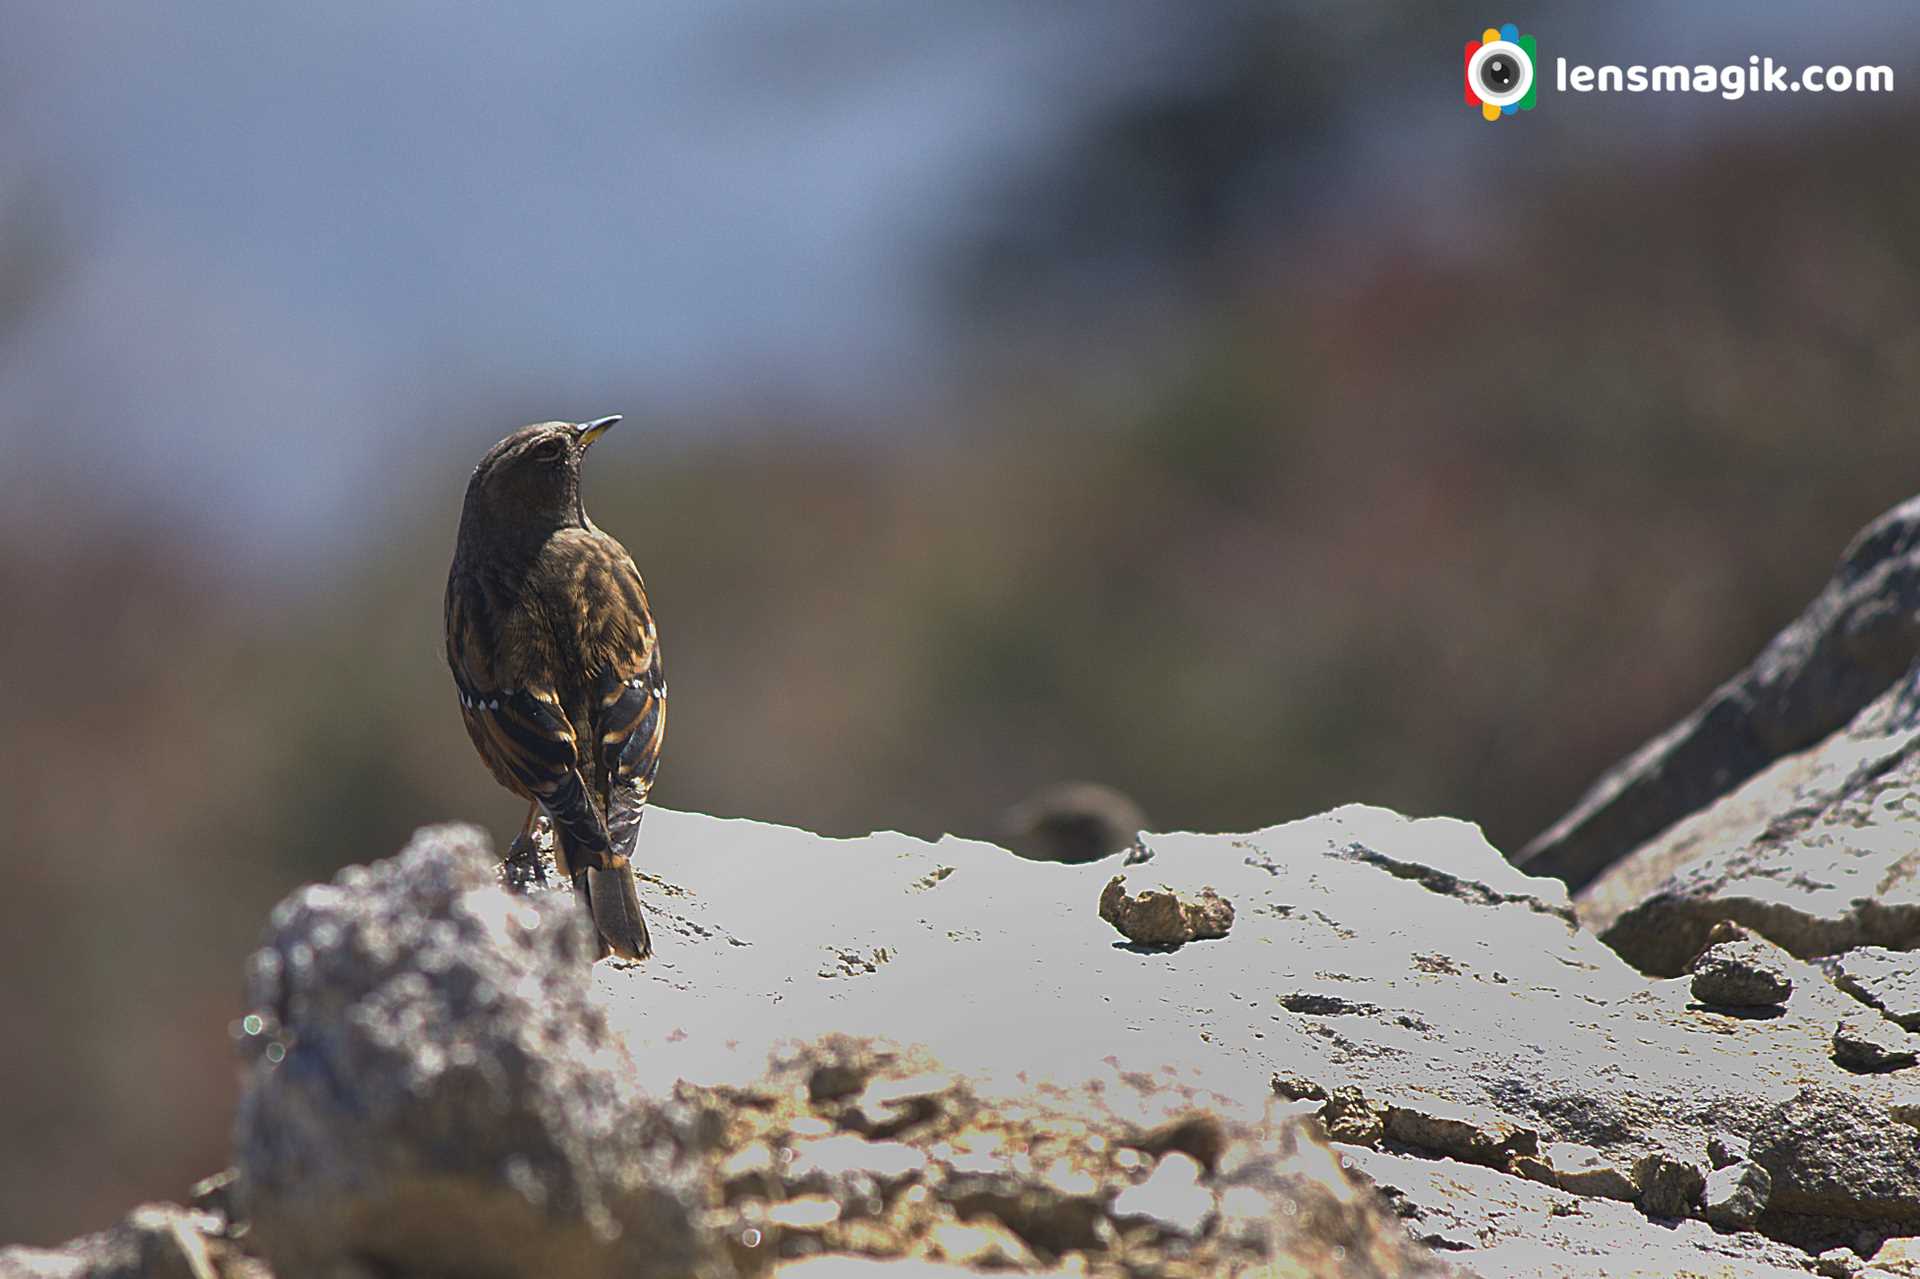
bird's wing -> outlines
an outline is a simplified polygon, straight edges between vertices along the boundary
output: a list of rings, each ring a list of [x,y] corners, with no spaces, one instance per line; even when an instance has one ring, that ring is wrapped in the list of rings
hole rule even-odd
[[[518,792],[538,800],[563,834],[558,846],[569,852],[577,849],[595,863],[602,860],[607,845],[604,825],[589,799],[579,771],[580,755],[576,736],[550,678],[530,678],[527,672],[501,669],[508,649],[495,631],[498,616],[476,588],[456,581],[449,588],[447,603],[448,656],[468,733],[496,776]]]
[[[603,773],[608,780],[607,826],[612,850],[618,856],[630,856],[642,813],[656,775],[665,728],[666,690],[659,648],[656,643],[648,649],[646,667],[624,678],[611,666],[602,677],[599,725]]]
[[[661,650],[637,569],[619,543],[601,536],[590,578],[596,596],[606,604],[596,617],[601,623],[588,646],[598,669],[593,681],[595,702],[591,718],[597,740],[600,777],[605,778],[607,823],[612,851],[619,857],[629,856],[643,810],[656,774],[665,730],[666,682]]]

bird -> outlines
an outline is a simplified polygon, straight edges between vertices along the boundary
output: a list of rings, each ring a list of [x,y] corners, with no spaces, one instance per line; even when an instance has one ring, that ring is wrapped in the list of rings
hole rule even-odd
[[[600,958],[647,959],[653,950],[630,862],[665,740],[667,686],[662,652],[641,576],[629,551],[588,518],[581,493],[581,467],[588,449],[622,418],[612,415],[581,423],[543,422],[516,430],[486,452],[468,480],[445,597],[446,654],[466,731],[495,780],[530,804],[515,849],[531,848],[535,823],[543,813],[553,828],[555,862],[594,924]]]

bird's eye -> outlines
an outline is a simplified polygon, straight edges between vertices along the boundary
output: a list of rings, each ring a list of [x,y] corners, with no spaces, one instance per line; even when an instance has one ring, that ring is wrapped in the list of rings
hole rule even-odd
[[[548,439],[535,447],[532,452],[532,457],[539,461],[548,462],[558,460],[563,454],[565,450],[564,442],[558,439]]]

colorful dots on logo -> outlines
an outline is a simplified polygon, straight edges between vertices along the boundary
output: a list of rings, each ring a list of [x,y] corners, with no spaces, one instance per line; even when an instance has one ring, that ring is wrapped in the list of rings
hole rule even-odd
[[[1519,111],[1533,109],[1536,101],[1535,80],[1536,43],[1533,36],[1520,34],[1512,22],[1497,28],[1487,28],[1479,39],[1466,43],[1464,61],[1465,103],[1479,108],[1485,120],[1492,121]]]

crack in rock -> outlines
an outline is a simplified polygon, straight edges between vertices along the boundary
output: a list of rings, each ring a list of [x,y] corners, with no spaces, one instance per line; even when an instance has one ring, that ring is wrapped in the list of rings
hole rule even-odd
[[[1430,866],[1391,857],[1357,843],[1350,843],[1335,853],[1341,858],[1379,868],[1396,877],[1412,881],[1431,891],[1476,905],[1493,907],[1518,904],[1532,911],[1561,919],[1571,930],[1579,927],[1572,905],[1546,901],[1530,894],[1504,893],[1478,881],[1468,880]]]

